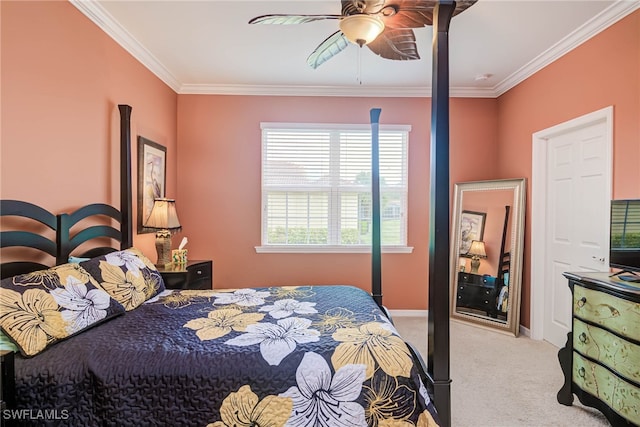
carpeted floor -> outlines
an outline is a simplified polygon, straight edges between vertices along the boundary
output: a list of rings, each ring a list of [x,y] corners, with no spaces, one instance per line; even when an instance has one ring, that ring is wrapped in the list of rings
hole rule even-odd
[[[451,346],[451,373],[452,427],[513,427],[517,426],[548,427],[576,426],[585,427],[610,426],[608,422],[599,411],[581,405],[576,397],[573,406],[569,407],[557,403],[556,394],[563,384],[563,377],[557,358],[558,348],[547,342],[532,340],[523,336],[517,338],[470,325],[452,321],[450,326]],[[400,334],[420,351],[426,361],[427,340],[426,335],[426,317],[414,317],[394,316],[394,323]]]

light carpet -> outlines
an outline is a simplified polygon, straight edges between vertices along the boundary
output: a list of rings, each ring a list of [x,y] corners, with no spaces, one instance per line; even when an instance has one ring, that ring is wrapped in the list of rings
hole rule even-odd
[[[543,427],[594,427],[611,425],[598,410],[581,405],[576,397],[573,405],[569,407],[559,404],[556,399],[556,394],[563,384],[563,376],[557,357],[558,348],[548,342],[535,340],[522,336],[518,338],[451,320],[450,328],[451,346],[451,393],[452,409],[451,422],[453,427],[511,427],[520,426]],[[420,351],[426,363],[427,347],[427,317],[416,317],[394,316],[394,323],[400,334]]]

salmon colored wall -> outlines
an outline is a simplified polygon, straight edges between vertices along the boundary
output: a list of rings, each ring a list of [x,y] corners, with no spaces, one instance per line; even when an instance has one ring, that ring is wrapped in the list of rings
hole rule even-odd
[[[415,248],[412,254],[383,254],[383,284],[385,305],[392,309],[426,309],[428,300],[428,231],[430,98],[353,98],[180,95],[178,102],[179,179],[177,207],[185,235],[189,237],[189,256],[194,259],[214,259],[214,287],[219,288],[250,286],[300,284],[351,284],[370,291],[370,254],[256,254],[255,247],[261,244],[261,137],[260,122],[369,123],[369,109],[376,107],[382,108],[380,124],[408,124],[412,126],[409,149],[408,244]],[[487,178],[496,168],[496,99],[451,99],[451,131],[452,181]]]
[[[1,44],[2,58],[0,198],[19,199],[38,204],[55,213],[68,212],[89,203],[109,203],[119,207],[119,147],[119,125],[118,104],[130,104],[133,108],[132,121],[133,157],[135,166],[137,147],[135,140],[138,133],[167,147],[167,195],[176,195],[176,126],[177,94],[141,64],[67,1],[38,1],[34,2],[2,1],[0,5],[1,17]],[[154,235],[140,235],[133,243],[155,260]],[[137,178],[133,167],[134,186]]]
[[[613,186],[613,198],[640,198],[640,11],[636,11],[551,64],[503,95],[498,100],[498,151],[501,177],[526,177],[528,181],[526,219],[525,257],[522,296],[522,324],[528,328],[530,321],[530,272],[532,267],[529,262],[531,241],[530,228],[531,205],[537,202],[531,199],[532,143],[532,134],[558,124],[611,105],[614,109]]]

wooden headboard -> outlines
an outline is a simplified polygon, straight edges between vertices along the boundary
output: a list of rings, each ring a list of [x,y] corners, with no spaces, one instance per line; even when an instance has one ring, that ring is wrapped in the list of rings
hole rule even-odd
[[[120,209],[101,203],[84,206],[71,213],[54,214],[32,203],[16,200],[0,200],[0,218],[2,222],[0,233],[0,249],[11,248],[27,255],[29,260],[19,261],[11,261],[0,264],[0,277],[5,278],[50,267],[53,262],[46,260],[53,256],[56,265],[66,263],[71,255],[82,257],[93,257],[119,249],[131,248],[133,242],[132,223],[131,143],[130,119],[132,108],[127,105],[119,105],[120,117]],[[79,247],[89,241],[92,249],[84,250]],[[110,244],[115,240],[117,245]],[[84,226],[83,221],[88,225]]]

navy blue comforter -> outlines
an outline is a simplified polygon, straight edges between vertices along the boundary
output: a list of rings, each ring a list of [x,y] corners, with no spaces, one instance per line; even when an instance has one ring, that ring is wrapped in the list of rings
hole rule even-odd
[[[16,357],[16,381],[18,409],[27,410],[37,425],[114,426],[170,425],[175,426],[345,426],[434,426],[438,418],[409,351],[393,326],[366,292],[352,286],[310,286],[202,291],[169,291],[133,310],[49,348],[33,358]]]

